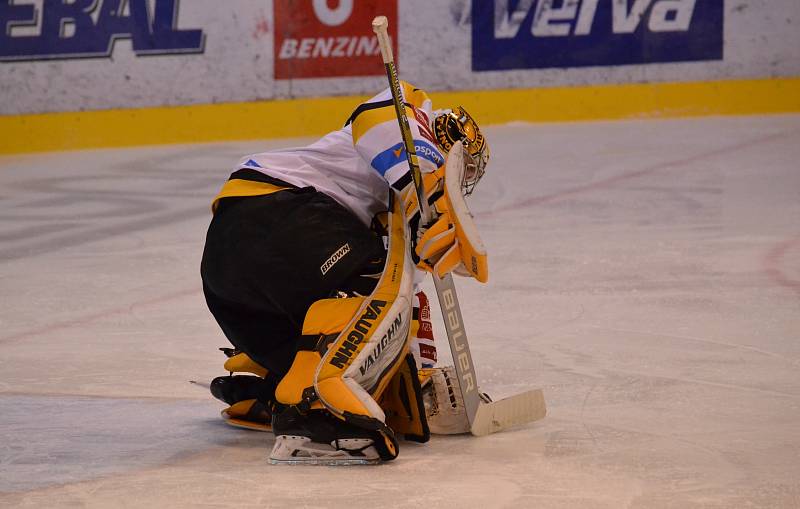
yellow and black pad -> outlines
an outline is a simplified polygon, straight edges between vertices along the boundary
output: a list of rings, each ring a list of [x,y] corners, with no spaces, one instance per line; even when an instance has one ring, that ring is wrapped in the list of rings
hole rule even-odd
[[[279,403],[294,405],[301,409],[323,408],[338,418],[356,426],[372,431],[380,442],[375,444],[383,459],[391,459],[397,455],[397,442],[391,429],[386,426],[384,413],[377,401],[401,366],[409,350],[409,331],[412,315],[414,265],[411,259],[407,236],[407,228],[400,201],[393,196],[390,202],[392,208],[388,223],[389,245],[383,272],[374,290],[369,296],[337,299],[324,299],[313,304],[306,314],[303,326],[303,337],[307,344],[301,346],[287,375],[283,378],[276,391],[276,398]]]
[[[269,375],[267,369],[254,361],[245,353],[229,348],[220,348],[228,357],[224,365],[224,369],[230,372],[230,376],[214,378],[210,387],[212,395],[230,406],[221,411],[221,416],[227,424],[236,427],[260,431],[271,431],[271,410],[268,403],[258,400],[264,397],[265,391],[269,392],[269,382],[263,380]],[[257,376],[241,375],[234,375],[234,373],[250,373]]]
[[[314,376],[324,354],[329,346],[337,337],[357,311],[364,301],[362,297],[325,299],[315,302],[309,309],[305,318],[297,353],[289,370],[276,389],[276,400],[281,404],[298,406],[305,411],[312,409],[324,409],[323,405],[318,401],[314,387]]]
[[[272,431],[271,422],[271,413],[264,404],[255,399],[250,399],[238,402],[223,410],[221,414],[226,424],[240,428],[258,431]]]
[[[314,384],[317,394],[327,409],[342,419],[348,414],[384,421],[385,415],[375,400],[385,389],[394,374],[399,368],[408,350],[409,331],[412,315],[413,281],[414,266],[409,253],[405,217],[402,212],[400,200],[391,199],[392,210],[389,219],[389,245],[383,273],[373,293],[360,301],[352,317],[325,354],[315,373]]]
[[[244,352],[236,352],[225,361],[224,369],[232,373],[237,372],[242,372],[251,373],[259,377],[264,378],[268,373],[267,369],[254,361]]]
[[[395,374],[378,402],[386,414],[386,422],[395,432],[403,434],[405,439],[422,443],[427,442],[430,438],[430,432],[425,411],[419,374],[416,367],[416,363],[412,354],[408,354],[400,368]]]

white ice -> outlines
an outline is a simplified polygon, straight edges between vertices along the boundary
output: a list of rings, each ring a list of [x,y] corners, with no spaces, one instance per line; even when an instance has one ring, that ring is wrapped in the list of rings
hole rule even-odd
[[[485,286],[461,278],[457,281],[481,387],[497,397],[534,387],[544,388],[550,415],[540,422],[486,437],[436,436],[427,444],[402,443],[398,460],[375,468],[275,467],[266,463],[272,435],[229,428],[218,416],[223,406],[190,380],[206,381],[223,374],[220,347],[228,345],[205,306],[199,282],[199,264],[211,200],[242,154],[308,141],[288,140],[25,155],[0,159],[0,507],[329,507],[588,508],[800,507],[800,115],[502,126],[486,129],[492,148],[491,168],[470,203],[490,254],[491,281]],[[439,327],[439,353],[447,361],[447,344]]]

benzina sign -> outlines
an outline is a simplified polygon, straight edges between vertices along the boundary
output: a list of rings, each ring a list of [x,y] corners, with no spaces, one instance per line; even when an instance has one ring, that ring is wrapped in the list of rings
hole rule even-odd
[[[516,2],[508,0],[478,0],[472,2],[472,68],[476,71],[532,68],[573,67],[716,60],[723,58],[723,0],[520,0]]]
[[[199,29],[177,30],[179,0],[73,0],[69,2],[62,0],[41,0],[41,11],[33,4],[12,3],[12,0],[0,0],[0,61],[18,61],[102,57],[111,57],[115,40],[122,38],[131,38],[133,50],[136,55],[170,54],[177,53],[202,53],[204,49],[204,33]]]
[[[275,35],[274,56],[276,79],[360,76],[383,75],[385,71],[380,56],[379,45],[371,27],[371,20],[378,15],[386,15],[390,20],[389,31],[394,52],[397,56],[397,0],[341,0],[332,2],[327,0],[274,0]]]

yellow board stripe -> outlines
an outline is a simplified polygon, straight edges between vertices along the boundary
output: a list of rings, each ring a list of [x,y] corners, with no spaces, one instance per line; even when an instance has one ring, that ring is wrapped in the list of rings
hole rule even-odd
[[[537,89],[518,89],[474,92],[457,92],[446,95],[452,103],[463,104],[479,123],[504,123],[517,120],[541,122],[683,117],[717,115],[740,115],[800,112],[800,77],[786,78],[700,82],[635,84]],[[438,95],[433,94],[434,104],[441,104]]]
[[[367,95],[260,102],[22,115],[0,116],[0,153],[13,153],[162,144],[208,142],[319,135],[341,127],[356,105],[366,100]],[[800,112],[800,77],[677,83],[660,83],[431,93],[436,108],[463,104],[482,125],[519,121],[533,122],[644,118],[664,118],[709,115],[734,115]]]

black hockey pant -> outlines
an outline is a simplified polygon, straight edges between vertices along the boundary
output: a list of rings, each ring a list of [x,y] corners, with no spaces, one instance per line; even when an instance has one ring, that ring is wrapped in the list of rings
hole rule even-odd
[[[209,308],[228,340],[238,349],[269,370],[271,379],[277,382],[288,372],[295,355],[304,317],[312,303],[359,284],[361,293],[372,289],[363,287],[364,278],[357,277],[369,265],[373,265],[385,255],[381,238],[350,212],[331,198],[310,188],[284,190],[262,196],[222,199],[208,229],[201,267],[204,293]]]

